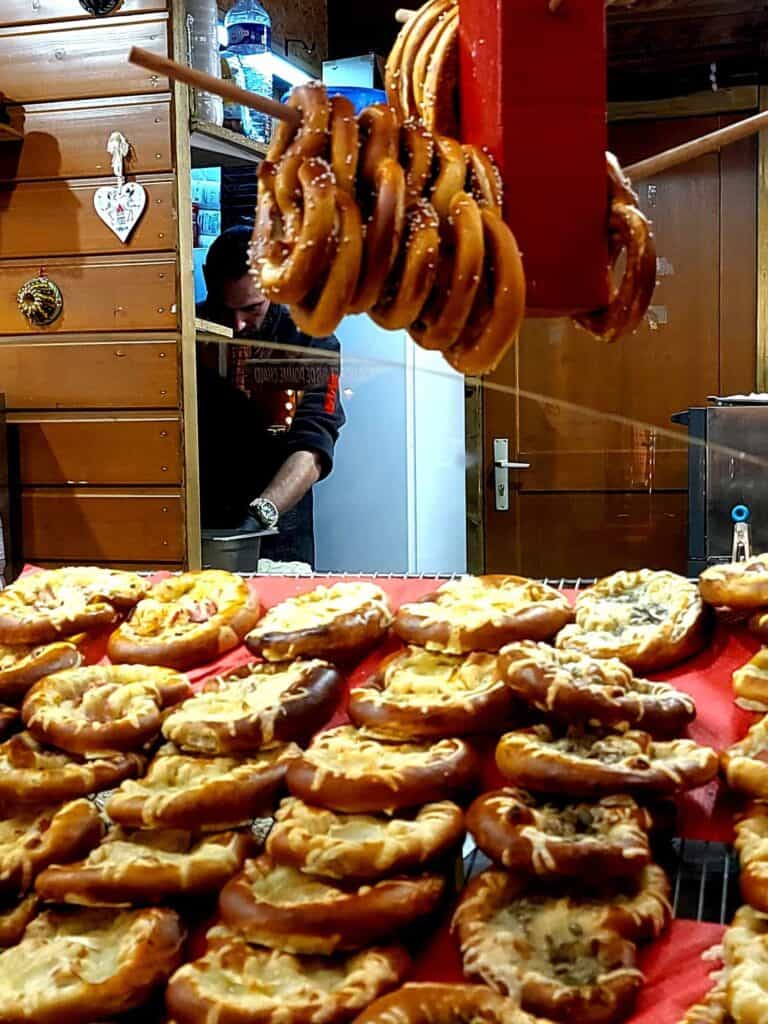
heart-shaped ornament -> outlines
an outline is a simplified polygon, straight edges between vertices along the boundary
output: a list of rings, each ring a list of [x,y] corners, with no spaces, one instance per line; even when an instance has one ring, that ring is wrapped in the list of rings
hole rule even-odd
[[[123,243],[127,241],[143,213],[147,200],[146,192],[142,185],[136,182],[122,183],[98,188],[94,194],[94,208],[101,219]]]

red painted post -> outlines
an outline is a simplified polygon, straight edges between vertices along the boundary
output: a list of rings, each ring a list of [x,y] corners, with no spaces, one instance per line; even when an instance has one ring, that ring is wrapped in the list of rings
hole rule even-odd
[[[548,0],[460,0],[461,40],[460,65],[463,140],[487,146],[500,165],[505,184],[505,217],[517,237],[526,269],[529,315],[556,315],[602,307],[608,299],[606,144],[606,54],[604,0],[563,0],[555,14],[549,11]]]

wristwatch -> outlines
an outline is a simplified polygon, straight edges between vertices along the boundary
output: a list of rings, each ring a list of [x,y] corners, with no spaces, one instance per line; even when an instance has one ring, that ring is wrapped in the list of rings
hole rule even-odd
[[[256,519],[267,529],[272,529],[277,526],[279,518],[279,512],[276,506],[271,500],[263,498],[256,498],[249,506]]]

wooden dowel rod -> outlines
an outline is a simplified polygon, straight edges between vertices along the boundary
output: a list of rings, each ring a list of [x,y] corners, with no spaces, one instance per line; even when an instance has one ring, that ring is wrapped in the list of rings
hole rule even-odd
[[[193,87],[245,106],[297,126],[301,119],[299,112],[291,107],[241,88],[230,82],[178,63],[137,47],[131,47],[128,61],[165,77],[183,82]]]
[[[758,132],[763,128],[768,127],[768,110],[760,113],[668,150],[624,168],[625,172],[632,181],[649,177],[698,157],[718,150],[724,146],[740,140]]]
[[[398,23],[403,24],[407,23],[416,13],[414,9],[400,8],[395,11],[395,19]]]

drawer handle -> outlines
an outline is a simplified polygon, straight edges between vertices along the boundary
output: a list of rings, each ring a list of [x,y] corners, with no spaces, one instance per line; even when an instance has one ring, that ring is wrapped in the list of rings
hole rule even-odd
[[[42,272],[41,275],[26,282],[17,292],[17,304],[21,312],[30,324],[34,326],[46,326],[52,324],[60,315],[63,308],[63,296],[58,286]]]

